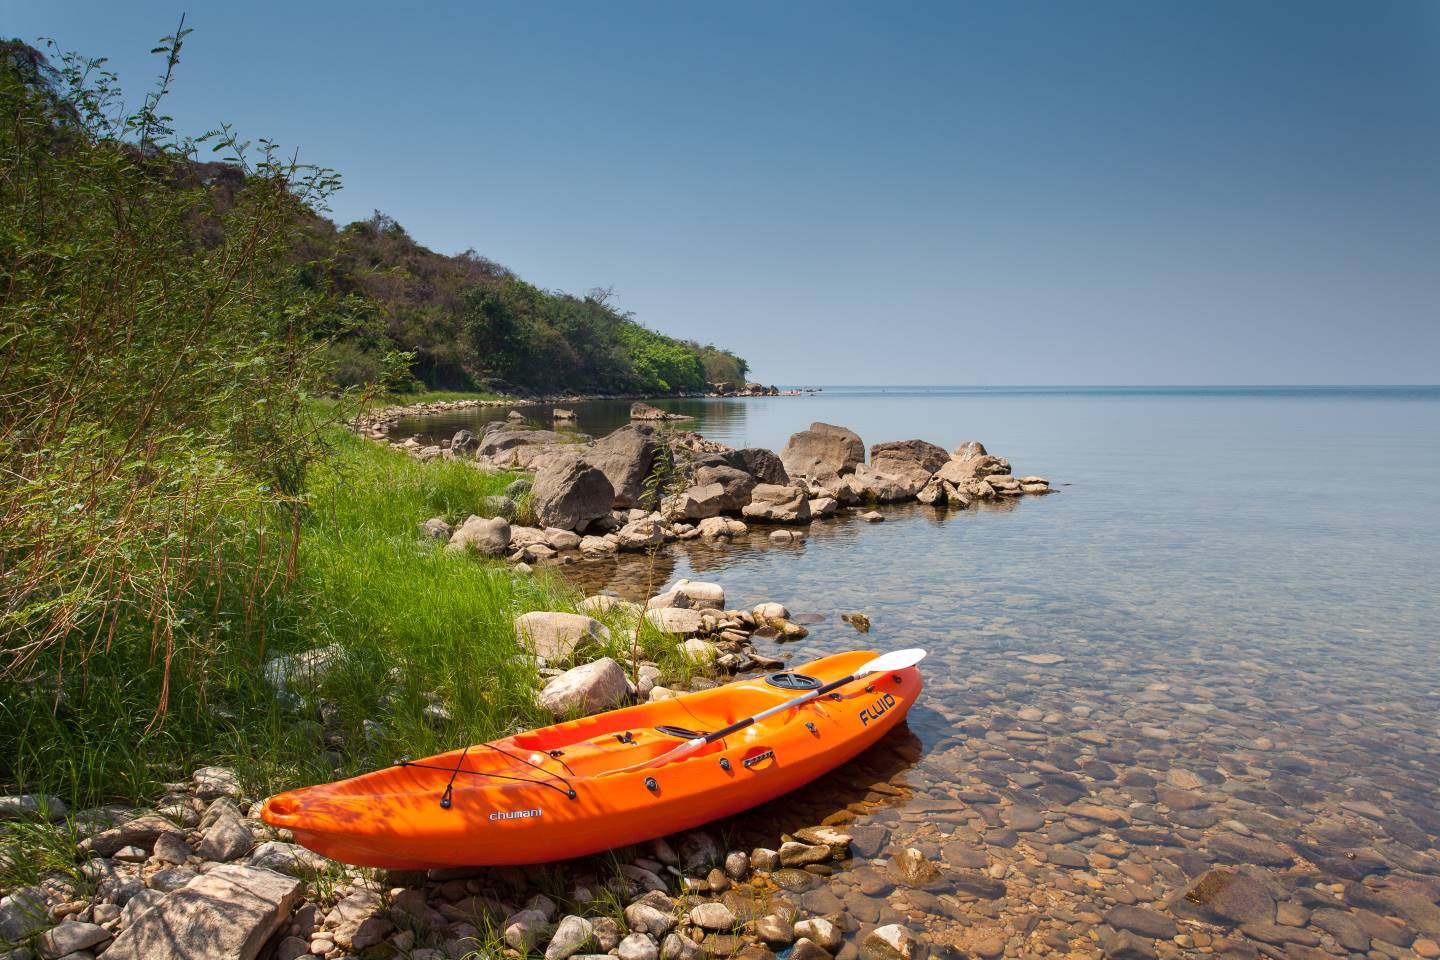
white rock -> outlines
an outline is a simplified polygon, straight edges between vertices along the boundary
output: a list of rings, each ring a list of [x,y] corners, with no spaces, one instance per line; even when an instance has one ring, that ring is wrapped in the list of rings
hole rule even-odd
[[[680,646],[680,651],[686,659],[699,664],[706,664],[713,663],[719,654],[715,645],[705,640],[697,638],[692,638],[684,641]]]
[[[674,607],[648,610],[645,617],[655,628],[664,633],[680,635],[692,635],[702,632],[705,626],[703,616],[698,611]]]
[[[777,602],[767,602],[756,605],[751,612],[757,620],[779,619],[786,620],[790,619],[790,613],[784,605]]]
[[[235,772],[228,768],[216,766],[207,766],[194,771],[193,780],[197,799],[208,801],[221,797],[240,798],[244,793]]]
[[[606,710],[617,706],[630,696],[630,684],[622,667],[613,658],[605,657],[596,661],[573,668],[549,681],[537,698],[538,705],[558,717],[576,712],[589,713]]]
[[[721,610],[725,609],[725,590],[717,583],[682,579],[675,584],[673,591],[689,598],[691,608]]]

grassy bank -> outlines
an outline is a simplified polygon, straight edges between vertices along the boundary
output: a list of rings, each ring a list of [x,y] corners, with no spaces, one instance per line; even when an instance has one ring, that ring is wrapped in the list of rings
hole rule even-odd
[[[329,454],[312,471],[294,583],[264,606],[263,621],[250,627],[263,642],[217,643],[202,677],[186,673],[171,684],[171,708],[161,723],[151,722],[164,677],[159,664],[143,656],[144,635],[119,636],[110,654],[91,658],[84,676],[70,674],[57,691],[44,673],[25,683],[5,681],[0,699],[0,782],[55,794],[75,806],[154,800],[164,782],[185,777],[196,766],[213,763],[235,766],[257,795],[302,783],[324,780],[547,722],[532,703],[538,680],[532,661],[520,655],[512,627],[515,614],[536,609],[572,610],[580,595],[554,576],[518,574],[504,564],[446,551],[417,538],[417,523],[437,514],[456,521],[479,509],[484,497],[501,492],[514,475],[486,474],[458,461],[422,463],[336,430]],[[296,709],[279,701],[261,669],[264,658],[334,644],[345,653],[314,690],[303,690],[305,705]],[[672,642],[647,630],[642,640],[647,655],[680,669]],[[610,653],[626,662],[629,632],[616,622]],[[451,719],[436,721],[425,714],[439,704]],[[221,633],[241,629],[221,614]]]

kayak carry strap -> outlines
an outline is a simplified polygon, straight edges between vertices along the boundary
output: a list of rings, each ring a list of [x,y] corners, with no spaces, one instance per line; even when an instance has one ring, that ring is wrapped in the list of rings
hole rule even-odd
[[[567,780],[524,758],[511,753],[490,743],[478,745],[498,752],[510,759],[525,764],[554,779],[538,779],[467,769],[462,766],[471,746],[465,746],[454,768],[414,762],[404,759],[396,761],[397,766],[450,772],[450,778],[445,787],[439,802],[442,809],[450,809],[453,801],[453,783],[459,774],[463,774],[534,784],[552,789],[573,800],[577,798],[577,793]],[[565,786],[557,786],[554,780]]]

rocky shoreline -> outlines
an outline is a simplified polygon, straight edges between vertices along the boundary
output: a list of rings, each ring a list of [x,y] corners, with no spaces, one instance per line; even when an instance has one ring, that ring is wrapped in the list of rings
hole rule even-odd
[[[513,407],[519,404],[567,404],[598,400],[631,400],[639,402],[656,398],[652,395],[594,395],[564,393],[489,399],[482,398],[395,404],[366,411],[349,422],[356,432],[378,439],[383,438],[387,429],[403,419],[495,407]],[[727,384],[712,384],[708,391],[676,394],[672,399],[701,399],[773,396],[799,396],[803,391],[781,391],[777,386],[751,382],[737,387]],[[557,420],[573,419],[573,411],[556,410]]]
[[[941,508],[964,509],[976,503],[1052,493],[1049,481],[1040,476],[1012,476],[1010,461],[990,454],[979,441],[964,442],[951,452],[920,439],[876,443],[867,452],[860,436],[845,428],[818,422],[793,435],[779,453],[762,448],[734,449],[686,431],[661,431],[647,422],[630,423],[597,440],[581,434],[535,429],[513,410],[506,419],[488,423],[477,433],[462,429],[445,443],[426,446],[410,437],[392,446],[420,460],[457,459],[483,470],[522,470],[534,476],[514,482],[508,492],[453,528],[443,517],[420,521],[422,535],[460,549],[528,564],[558,562],[655,548],[667,542],[700,538],[723,540],[747,533],[752,523],[770,527],[772,540],[790,540],[800,535],[794,528],[850,513],[872,522],[884,519],[877,505],[915,501]],[[536,525],[512,525],[522,498],[529,498]],[[664,491],[652,489],[657,462],[671,481]]]

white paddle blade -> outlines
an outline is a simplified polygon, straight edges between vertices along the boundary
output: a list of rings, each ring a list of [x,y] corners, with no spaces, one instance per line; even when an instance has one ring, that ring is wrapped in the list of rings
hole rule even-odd
[[[889,652],[878,657],[864,665],[858,673],[871,673],[897,671],[914,666],[924,659],[927,654],[926,650],[919,648],[909,648]]]

